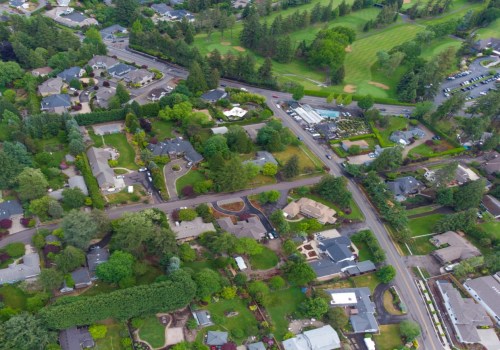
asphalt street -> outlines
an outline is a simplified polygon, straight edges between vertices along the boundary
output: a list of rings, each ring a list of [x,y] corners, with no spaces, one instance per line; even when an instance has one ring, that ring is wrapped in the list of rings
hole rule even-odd
[[[382,222],[367,198],[354,182],[349,180],[348,187],[366,219],[366,225],[374,232],[387,255],[387,263],[394,266],[397,272],[394,283],[403,293],[403,299],[409,310],[408,316],[418,322],[423,330],[420,342],[422,349],[429,350],[436,350],[444,348],[433,330],[431,321],[426,313],[424,304],[417,291],[413,278],[410,274]],[[149,205],[141,204],[110,209],[108,213],[111,219],[117,218],[127,212],[134,212],[153,207],[167,212],[183,206],[187,207],[210,202],[255,194],[271,189],[280,191],[302,186],[312,185],[319,181],[320,177],[313,177],[291,182],[285,182],[228,194],[214,194],[188,199]],[[244,87],[253,92],[260,93],[268,99],[270,107],[276,116],[282,120],[284,125],[288,127],[331,169],[331,173],[337,176],[343,176],[337,159],[328,160],[325,155],[330,152],[326,147],[319,144],[281,109],[276,106],[279,101],[291,99],[291,94],[253,88],[245,84],[223,80],[220,83],[235,87]],[[181,68],[166,65],[155,60],[121,49],[108,47],[110,55],[115,55],[121,59],[154,67],[171,75],[183,78],[187,77],[187,72]],[[35,231],[32,229],[15,234],[0,241],[0,248],[11,241],[18,241],[29,242]],[[384,113],[393,114],[405,114],[408,107],[385,105],[375,105],[380,109],[385,109]],[[325,104],[325,98],[304,97],[303,102],[313,104]],[[353,104],[351,108],[356,108],[355,102]]]

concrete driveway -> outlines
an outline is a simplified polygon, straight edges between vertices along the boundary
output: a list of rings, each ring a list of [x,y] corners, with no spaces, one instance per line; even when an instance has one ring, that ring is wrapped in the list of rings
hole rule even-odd
[[[403,258],[407,267],[419,267],[423,268],[427,270],[431,276],[436,276],[441,274],[440,269],[441,267],[434,257],[430,256],[423,256],[413,255],[411,256],[407,256]]]
[[[163,201],[157,190],[156,190],[152,184],[148,179],[147,172],[132,172],[127,174],[123,175],[125,184],[127,186],[138,184],[143,186],[147,192],[151,194],[151,196],[153,203],[162,203]]]
[[[164,175],[166,183],[167,191],[171,200],[179,198],[176,187],[176,183],[177,179],[181,177],[190,171],[190,168],[187,167],[187,161],[183,159],[175,159],[168,163],[164,168]],[[174,165],[180,166],[180,170],[176,171],[172,169]]]
[[[404,148],[403,153],[403,158],[405,158],[408,154],[410,150],[419,146],[423,144],[427,141],[431,140],[434,135],[434,133],[424,126],[422,125],[417,126],[425,132],[425,136],[422,138],[417,140],[412,144]]]
[[[401,315],[393,315],[388,312],[385,308],[383,304],[383,298],[384,294],[391,286],[390,284],[386,284],[380,283],[375,289],[372,297],[374,302],[376,306],[377,315],[376,317],[379,324],[383,325],[394,324],[398,324],[402,321],[408,317]]]

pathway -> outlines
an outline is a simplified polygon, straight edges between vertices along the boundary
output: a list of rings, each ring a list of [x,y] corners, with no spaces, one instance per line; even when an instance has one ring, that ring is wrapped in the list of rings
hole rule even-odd
[[[405,158],[408,154],[410,150],[415,148],[423,144],[427,141],[431,140],[434,135],[434,133],[424,126],[420,124],[419,128],[423,130],[425,132],[425,136],[422,138],[415,141],[415,142],[408,146],[404,148],[403,153],[403,158]]]
[[[164,176],[166,184],[167,191],[170,199],[177,199],[178,195],[176,187],[176,181],[181,177],[189,172],[191,169],[186,166],[187,162],[183,159],[175,159],[165,165],[164,170]],[[174,165],[180,165],[180,170],[176,171],[172,169]]]
[[[393,315],[388,312],[385,308],[383,303],[384,293],[392,286],[389,284],[380,283],[375,289],[373,293],[373,300],[376,306],[377,314],[377,320],[381,325],[398,324],[404,320],[408,317],[404,315]]]

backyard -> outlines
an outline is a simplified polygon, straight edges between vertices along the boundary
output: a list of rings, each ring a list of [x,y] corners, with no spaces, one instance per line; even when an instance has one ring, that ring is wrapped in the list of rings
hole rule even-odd
[[[105,145],[115,148],[120,154],[118,161],[117,167],[121,167],[133,170],[138,169],[138,167],[135,163],[135,152],[132,146],[128,142],[126,135],[121,133],[112,134],[104,135],[103,137]]]
[[[161,324],[156,315],[151,315],[142,319],[143,323],[139,330],[139,337],[143,340],[150,344],[154,348],[159,348],[164,346],[165,342],[165,326]]]
[[[158,140],[163,140],[167,138],[173,138],[174,136],[172,132],[174,127],[173,122],[159,119],[156,119],[152,121],[152,130]]]
[[[284,335],[287,333],[289,324],[288,316],[294,313],[298,308],[298,307],[305,298],[305,294],[297,287],[291,287],[287,289],[273,292],[269,295],[268,307],[266,309],[272,320],[276,328],[274,334],[278,340],[282,340]]]
[[[176,189],[179,196],[183,195],[182,194],[182,189],[187,186],[194,186],[196,183],[204,181],[206,179],[204,175],[198,170],[193,170],[193,169],[188,172],[188,173],[177,179],[176,184]]]
[[[432,237],[428,236],[427,237],[413,238],[409,244],[408,244],[410,248],[412,253],[415,255],[427,255],[431,253],[433,251],[437,249],[434,245],[430,243],[429,239]]]
[[[266,270],[272,268],[277,265],[278,261],[279,261],[278,257],[275,252],[267,247],[263,247],[263,252],[257,255],[253,255],[249,257],[251,268],[254,270]]]
[[[491,220],[480,224],[479,226],[487,232],[494,234],[497,239],[499,239],[500,237],[500,222],[495,220]]]
[[[140,201],[148,198],[145,189],[140,185],[133,185],[133,193],[129,193],[127,187],[117,193],[110,194],[106,196],[110,205],[126,204],[134,202],[136,203]]]
[[[292,156],[296,155],[299,159],[299,167],[302,173],[305,173],[305,169],[309,169],[309,172],[315,172],[322,168],[322,162],[308,150],[307,150],[305,146],[295,147],[297,146],[288,146],[284,151],[278,152],[273,153],[273,155],[280,164],[280,165],[284,165]]]
[[[351,213],[347,214],[343,212],[337,205],[328,201],[317,195],[312,193],[309,193],[303,196],[323,204],[335,210],[338,216],[351,220],[360,221],[364,220],[364,216],[360,209],[354,200],[350,199],[350,205]],[[292,197],[294,199],[298,199],[302,197],[297,194],[293,194]]]
[[[403,129],[408,127],[408,119],[407,119],[403,117],[390,117],[388,125],[384,128],[379,128],[379,133],[380,131],[381,138],[380,142],[382,147],[386,147],[385,145],[389,144],[393,144],[393,143],[389,138],[394,131],[402,130]]]
[[[101,339],[96,339],[96,349],[103,350],[119,350],[124,349],[121,342],[121,338],[128,337],[128,332],[124,323],[116,323],[116,321],[110,320],[106,320],[102,322],[107,328],[107,332],[105,337]]]
[[[402,345],[401,337],[398,323],[393,325],[380,325],[380,335],[374,335],[373,338],[376,344],[378,350],[392,350],[398,348]]]
[[[410,155],[424,157],[430,157],[437,153],[445,151],[454,148],[446,141],[441,140],[439,141],[429,141],[416,147],[411,149],[408,154]]]
[[[443,218],[445,214],[430,214],[422,217],[414,218],[409,220],[409,226],[412,237],[424,235],[434,233],[434,228],[437,222]]]
[[[353,277],[351,278],[356,288],[363,287],[367,287],[371,290],[372,294],[378,284],[382,283],[381,282],[377,277],[375,273],[370,273],[359,276]]]
[[[28,297],[24,291],[14,285],[9,285],[7,284],[0,287],[0,293],[1,299],[7,308],[8,307],[20,310],[25,310],[26,306],[26,302]]]

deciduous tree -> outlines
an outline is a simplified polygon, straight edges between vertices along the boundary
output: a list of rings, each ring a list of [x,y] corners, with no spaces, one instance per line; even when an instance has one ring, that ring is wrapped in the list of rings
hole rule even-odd
[[[26,168],[17,176],[18,187],[18,191],[19,195],[22,200],[30,200],[39,198],[45,195],[48,187],[48,182],[44,175],[40,169]]]
[[[56,265],[56,268],[60,271],[65,274],[70,272],[85,264],[85,253],[81,250],[72,246],[67,246],[64,250],[57,254],[54,260]]]
[[[82,249],[87,249],[90,240],[96,235],[98,227],[96,223],[88,213],[75,210],[71,210],[64,218],[61,225],[64,233],[64,239],[70,244]]]

